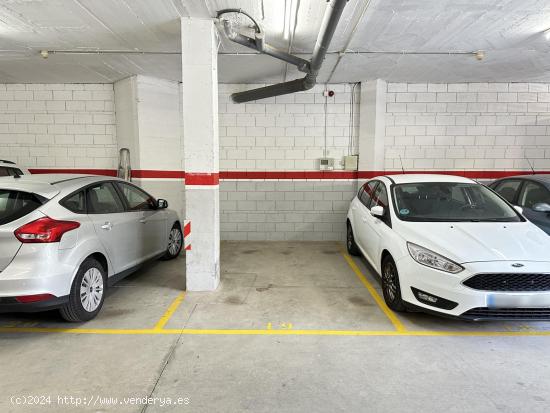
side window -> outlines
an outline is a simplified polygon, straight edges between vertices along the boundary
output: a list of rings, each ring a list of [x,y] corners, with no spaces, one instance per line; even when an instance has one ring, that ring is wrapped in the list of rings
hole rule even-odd
[[[88,214],[103,214],[123,212],[124,210],[123,205],[115,189],[111,183],[101,183],[101,184],[91,187],[86,190],[87,204]]]
[[[378,185],[378,181],[370,181],[363,186],[364,189],[361,195],[360,200],[367,208],[370,208],[371,203],[372,199],[372,194],[373,196],[377,183]]]
[[[518,180],[505,180],[497,185],[494,189],[497,193],[509,202],[514,203],[517,192],[522,182]]]
[[[386,184],[380,183],[377,187],[373,196],[373,202],[371,206],[381,206],[386,209],[388,208],[388,198],[387,191],[385,185]]]
[[[117,186],[120,188],[127,203],[128,207],[130,211],[135,211],[152,210],[156,209],[155,204],[154,198],[148,194],[144,191],[132,185],[127,184],[123,183],[117,182]]]
[[[0,176],[10,176],[8,169],[9,168],[1,167],[0,168]]]
[[[528,208],[533,208],[534,205],[538,203],[545,203],[550,204],[550,192],[546,188],[539,184],[534,182],[527,182],[524,186],[520,196],[519,203],[520,206]]]
[[[85,191],[80,191],[75,194],[71,195],[70,197],[66,198],[59,203],[72,212],[79,214],[85,214],[86,212],[85,195]]]

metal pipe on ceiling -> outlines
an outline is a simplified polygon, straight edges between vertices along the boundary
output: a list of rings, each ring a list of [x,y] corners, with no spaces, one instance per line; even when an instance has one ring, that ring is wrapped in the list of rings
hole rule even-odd
[[[49,54],[79,54],[84,55],[119,54],[142,55],[181,55],[181,51],[158,51],[136,50],[108,50],[86,49],[66,49],[64,50],[42,50],[38,52],[46,52]],[[389,50],[359,51],[348,50],[344,54],[351,55],[384,54],[395,55],[476,55],[481,51],[413,51],[401,50],[403,51]],[[296,66],[309,65],[309,61],[299,57],[301,56],[310,56],[312,53],[302,53],[284,54],[279,54],[280,51],[269,45],[264,46],[265,53],[279,59],[284,60]],[[257,56],[264,53],[256,52],[219,52],[218,55],[231,56]],[[32,54],[32,51],[20,50],[5,50],[0,50],[0,54],[5,53],[11,53]],[[343,52],[333,51],[328,51],[325,55],[339,55]]]
[[[316,83],[318,74],[339,21],[345,6],[348,0],[331,0],[327,6],[311,59],[308,63],[308,67],[304,66],[298,68],[307,73],[304,78],[289,81],[269,86],[232,94],[233,102],[240,103],[261,99],[308,90],[314,87]],[[224,29],[230,40],[265,53],[264,50],[258,49],[256,40],[235,32],[227,21],[224,24]],[[288,56],[292,56],[289,53],[278,51],[280,55],[288,58],[282,59],[290,63]]]
[[[392,51],[377,50],[373,51],[357,51],[349,50],[343,53],[353,55],[381,54],[400,55],[475,55],[481,51],[409,51],[405,50],[399,51],[394,50]],[[219,55],[236,56],[255,56],[260,55],[263,53],[247,52],[220,52]],[[300,53],[293,53],[294,56],[310,56],[311,53],[298,52]],[[325,54],[328,55],[340,55],[344,52],[334,51],[330,51]]]

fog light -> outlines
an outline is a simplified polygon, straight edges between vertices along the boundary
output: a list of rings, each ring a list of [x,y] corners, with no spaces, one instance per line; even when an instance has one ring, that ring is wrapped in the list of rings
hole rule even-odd
[[[438,302],[438,298],[422,292],[418,292],[417,294],[417,298],[422,300],[424,301],[428,301],[434,303]]]
[[[417,289],[413,287],[410,288],[418,301],[424,304],[443,309],[447,310],[451,310],[458,306],[458,303],[439,297]]]

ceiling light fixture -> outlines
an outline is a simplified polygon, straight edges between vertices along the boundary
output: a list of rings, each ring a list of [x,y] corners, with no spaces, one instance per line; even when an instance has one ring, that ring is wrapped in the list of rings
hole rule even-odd
[[[485,57],[485,52],[483,50],[479,50],[475,52],[475,55],[476,59],[480,61],[484,59]]]

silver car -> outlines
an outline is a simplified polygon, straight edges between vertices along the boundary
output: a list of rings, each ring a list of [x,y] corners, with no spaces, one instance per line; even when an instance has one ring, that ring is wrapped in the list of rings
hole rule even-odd
[[[86,321],[95,317],[102,307],[107,287],[134,271],[145,261],[157,258],[176,258],[182,249],[182,230],[177,214],[167,208],[167,202],[161,198],[157,200],[137,186],[119,179],[101,176],[44,174],[0,178],[0,312],[38,311],[58,308],[63,318],[69,321]]]

